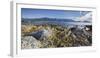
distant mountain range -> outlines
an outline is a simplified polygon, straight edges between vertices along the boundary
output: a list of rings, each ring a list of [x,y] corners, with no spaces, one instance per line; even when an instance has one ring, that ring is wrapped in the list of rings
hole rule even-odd
[[[46,17],[42,18],[22,18],[21,23],[24,24],[29,24],[40,25],[47,24],[60,25],[64,26],[69,25],[91,25],[91,22],[87,21],[75,21],[71,19],[63,19],[53,18],[49,18]]]
[[[22,22],[30,22],[28,21],[32,22],[43,21],[50,21],[63,22],[85,22],[89,23],[91,22],[87,20],[81,21],[77,21],[70,19],[64,19],[52,18],[42,17],[44,18],[22,18]]]
[[[22,21],[29,21],[33,22],[38,21],[52,21],[65,22],[76,22],[74,20],[70,19],[63,19],[53,18],[49,18],[46,17],[42,18],[22,18]]]

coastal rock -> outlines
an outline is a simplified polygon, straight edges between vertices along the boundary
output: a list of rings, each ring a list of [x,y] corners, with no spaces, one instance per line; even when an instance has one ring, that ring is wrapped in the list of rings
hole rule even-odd
[[[24,36],[26,37],[22,37],[21,40],[21,48],[24,49],[35,48],[39,48],[41,45],[40,41],[36,40],[34,37],[30,36]]]

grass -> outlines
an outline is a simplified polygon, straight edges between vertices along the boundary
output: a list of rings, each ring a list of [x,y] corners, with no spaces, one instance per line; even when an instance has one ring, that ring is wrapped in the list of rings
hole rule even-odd
[[[39,44],[40,44],[42,45],[38,47],[41,48],[50,48],[63,47],[71,47],[84,46],[90,46],[91,44],[88,40],[88,36],[83,33],[77,36],[77,35],[72,32],[70,28],[60,26],[56,25],[22,25],[21,27],[22,37],[25,37],[23,35],[27,34],[28,33],[37,31],[42,29],[51,30],[52,32],[52,33],[49,37],[45,38],[45,36],[42,41],[41,39]],[[83,30],[82,28],[81,32]]]

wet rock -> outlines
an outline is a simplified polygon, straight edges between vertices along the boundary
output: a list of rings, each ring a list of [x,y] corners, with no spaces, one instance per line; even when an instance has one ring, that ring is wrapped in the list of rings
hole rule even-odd
[[[23,36],[31,36],[38,40],[44,40],[42,39],[47,38],[52,35],[52,33],[51,35],[52,31],[48,29],[49,30],[43,29],[41,30],[40,30],[26,34]]]

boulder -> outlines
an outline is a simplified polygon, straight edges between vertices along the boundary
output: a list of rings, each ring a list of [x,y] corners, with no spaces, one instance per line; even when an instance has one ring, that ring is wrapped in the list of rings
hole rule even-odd
[[[24,36],[26,37],[22,37],[21,40],[21,48],[23,49],[36,48],[40,48],[41,46],[41,45],[40,41],[36,40],[34,37],[30,36]]]

